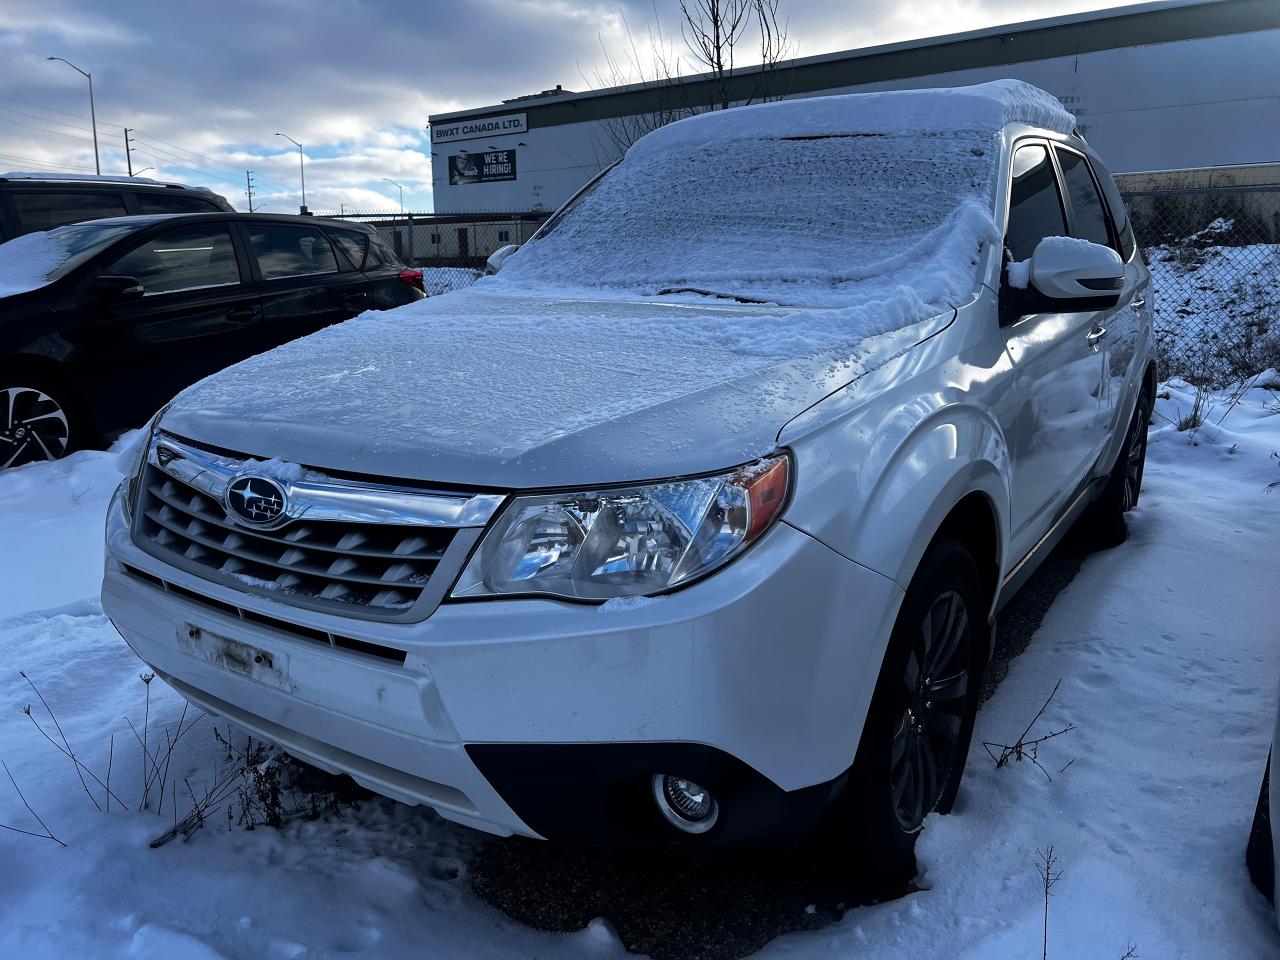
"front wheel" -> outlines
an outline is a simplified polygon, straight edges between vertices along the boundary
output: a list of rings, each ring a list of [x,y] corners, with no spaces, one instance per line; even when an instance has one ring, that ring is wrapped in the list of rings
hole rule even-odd
[[[59,386],[47,383],[41,378],[18,374],[0,378],[0,470],[34,462],[59,459],[75,449],[83,440],[80,422],[71,399]]]
[[[933,812],[948,813],[955,799],[970,744],[989,635],[981,582],[971,553],[957,540],[942,540],[930,548],[911,583],[898,616],[848,784],[832,824],[839,849],[874,872],[875,880],[892,884],[910,882],[915,872],[914,845],[926,817]]]

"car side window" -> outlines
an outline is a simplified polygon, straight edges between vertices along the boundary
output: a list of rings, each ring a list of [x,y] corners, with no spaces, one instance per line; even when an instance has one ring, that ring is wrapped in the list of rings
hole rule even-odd
[[[339,268],[332,247],[321,231],[314,228],[264,224],[247,224],[250,242],[264,280],[337,273]]]
[[[229,228],[224,225],[190,225],[167,230],[142,243],[101,272],[106,275],[134,277],[142,284],[146,295],[239,284],[241,277]]]
[[[1066,150],[1056,150],[1072,214],[1073,236],[1104,246],[1113,246],[1108,225],[1108,214],[1089,168],[1087,161],[1082,155]]]
[[[392,267],[399,268],[404,266],[395,252],[380,235],[370,237],[368,257],[364,267],[366,271],[381,268],[388,268]]]
[[[363,269],[369,237],[363,232],[347,230],[332,230],[329,235],[357,270]]]
[[[222,212],[222,208],[214,201],[188,193],[175,192],[170,194],[148,193],[139,192],[135,195],[142,214],[167,214],[217,212]]]
[[[1120,244],[1120,252],[1126,262],[1132,258],[1136,250],[1136,240],[1127,208],[1113,177],[1104,165],[1093,159],[1091,165],[1103,191]]]
[[[1047,148],[1041,144],[1027,144],[1016,148],[1012,158],[1012,181],[1008,222],[1005,243],[1013,262],[1029,259],[1040,240],[1052,236],[1066,236],[1067,230],[1056,175]]]
[[[118,192],[30,191],[17,190],[10,193],[22,232],[39,231],[82,221],[125,216],[127,212],[123,198]]]

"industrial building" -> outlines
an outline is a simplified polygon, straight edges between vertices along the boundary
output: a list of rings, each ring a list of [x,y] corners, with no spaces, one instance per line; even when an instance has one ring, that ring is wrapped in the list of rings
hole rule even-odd
[[[776,95],[791,97],[977,83],[1004,77],[1020,78],[1052,92],[1078,116],[1082,131],[1117,173],[1186,170],[1275,162],[1280,150],[1280,0],[1179,0],[1112,9],[787,61],[772,74]],[[577,93],[560,89],[430,118],[434,201],[437,214],[491,213],[534,214],[552,211],[619,155],[617,119],[670,110],[672,102],[705,110],[714,89],[705,76],[658,84],[642,84]],[[746,101],[761,84],[759,67],[738,70],[732,80],[734,94]]]

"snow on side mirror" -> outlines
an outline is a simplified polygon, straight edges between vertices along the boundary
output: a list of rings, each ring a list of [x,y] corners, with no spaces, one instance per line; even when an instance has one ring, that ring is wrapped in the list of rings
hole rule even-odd
[[[1008,284],[1017,289],[1032,289],[1053,300],[1073,300],[1118,297],[1124,283],[1124,265],[1118,253],[1108,247],[1075,238],[1049,237],[1040,241],[1029,260],[1008,264]]]
[[[487,272],[491,274],[497,272],[505,261],[518,249],[518,244],[507,244],[494,251],[487,259]]]

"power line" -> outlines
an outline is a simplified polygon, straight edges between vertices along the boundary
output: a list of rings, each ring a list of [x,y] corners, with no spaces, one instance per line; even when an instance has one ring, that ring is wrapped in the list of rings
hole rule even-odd
[[[19,126],[32,129],[70,139],[88,142],[93,142],[90,137],[79,136],[74,134],[69,134],[23,122],[4,117],[0,117],[0,122],[5,122]]]
[[[1,105],[0,110],[48,123],[66,127],[69,129],[85,132],[90,132],[92,128],[34,114]]]
[[[87,172],[90,168],[86,165],[75,165],[58,163],[56,162],[14,155],[0,154],[0,160],[25,164],[31,164],[63,169],[74,172]]]
[[[133,150],[140,153],[146,150],[160,165],[228,183],[240,183],[241,168],[228,161],[219,160],[155,136],[139,132],[133,128],[129,128],[133,138]],[[88,117],[78,114],[41,105],[5,94],[0,94],[0,98],[46,113],[55,114],[77,120],[88,121]],[[0,105],[1,110],[48,124],[54,124],[68,129],[92,133],[92,128],[69,123],[50,117],[44,117]],[[1,121],[69,139],[92,143],[92,138],[49,128],[0,116]],[[290,194],[295,191],[278,183],[257,179],[254,186],[268,189],[274,193]],[[103,124],[123,127],[104,118]]]
[[[130,128],[135,140],[153,141],[203,162],[211,166],[224,169],[234,176],[237,183],[242,169],[227,161],[216,160],[208,156],[154,136]],[[45,112],[57,114],[79,120],[88,121],[88,117],[70,112],[48,107],[0,93],[0,98]],[[41,117],[11,108],[0,106],[4,110],[44,122],[56,124],[72,129],[91,133],[90,127],[71,124],[48,117]],[[170,151],[155,147],[151,147],[155,152],[184,163],[181,169],[198,170],[203,168],[190,166],[190,161],[183,157],[174,156]],[[280,192],[291,192],[280,185],[266,181],[260,181],[263,185]],[[69,137],[72,135],[39,127],[34,128],[46,132]],[[103,123],[123,127],[123,124],[113,124],[104,118]]]

